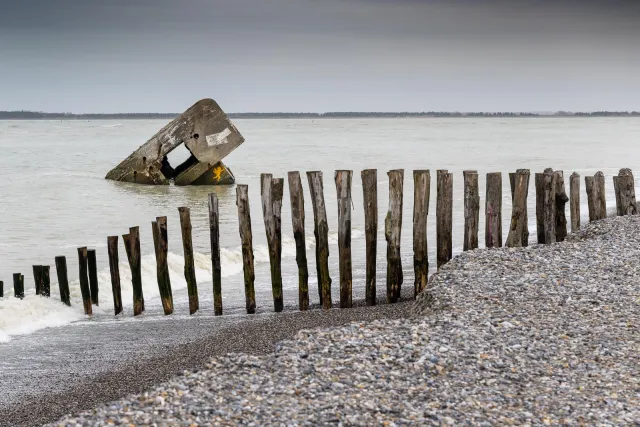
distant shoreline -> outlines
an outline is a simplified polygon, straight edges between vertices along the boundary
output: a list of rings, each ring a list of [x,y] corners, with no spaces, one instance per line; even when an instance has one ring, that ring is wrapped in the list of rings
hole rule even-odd
[[[588,112],[526,113],[510,113],[506,112],[500,113],[478,112],[461,113],[457,112],[339,112],[317,113],[229,113],[228,116],[232,119],[295,119],[356,118],[546,118],[589,117],[640,117],[640,111],[620,112],[598,111],[600,112]],[[119,120],[154,119],[173,119],[179,116],[179,113],[128,113],[82,114],[60,113],[49,113],[26,111],[0,111],[0,120]]]

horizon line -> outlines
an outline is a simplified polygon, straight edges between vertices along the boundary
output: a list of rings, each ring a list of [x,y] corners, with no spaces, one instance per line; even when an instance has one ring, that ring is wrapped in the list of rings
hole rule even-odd
[[[225,113],[230,116],[251,115],[305,115],[312,116],[341,115],[439,115],[443,114],[452,115],[558,115],[599,114],[607,113],[612,114],[640,114],[640,110],[612,110],[600,109],[602,110],[580,111],[559,110],[517,111],[463,111],[453,110],[407,111],[337,111],[315,112],[295,112],[291,111],[261,112],[250,111],[242,112],[231,112]],[[107,116],[120,115],[124,116],[147,115],[178,116],[183,113],[171,112],[111,112],[89,113],[59,112],[50,112],[31,110],[0,110],[0,116],[5,115],[15,115],[19,114],[30,115],[55,116]]]

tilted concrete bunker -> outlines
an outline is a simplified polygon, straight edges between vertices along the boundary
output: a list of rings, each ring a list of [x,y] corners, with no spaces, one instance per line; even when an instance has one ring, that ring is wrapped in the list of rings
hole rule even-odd
[[[106,175],[106,179],[142,184],[159,185],[167,185],[172,181],[177,185],[226,185],[235,183],[234,174],[220,161],[245,141],[243,137],[214,100],[203,98],[167,125]],[[192,155],[182,164],[175,166],[169,164],[167,155],[183,143]]]

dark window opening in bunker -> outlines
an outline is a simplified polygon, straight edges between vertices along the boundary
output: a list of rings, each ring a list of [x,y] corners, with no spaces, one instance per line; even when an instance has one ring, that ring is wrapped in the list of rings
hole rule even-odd
[[[173,150],[163,157],[161,165],[161,172],[168,180],[173,180],[183,172],[198,162],[198,161],[183,143],[174,148]]]

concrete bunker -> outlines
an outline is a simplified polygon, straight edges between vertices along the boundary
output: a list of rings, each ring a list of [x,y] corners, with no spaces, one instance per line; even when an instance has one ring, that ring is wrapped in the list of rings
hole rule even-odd
[[[167,185],[172,182],[176,185],[230,185],[236,181],[230,169],[221,160],[243,143],[244,138],[213,99],[204,99],[199,101],[163,128],[107,174],[105,179],[149,185]],[[182,150],[183,154],[178,156],[176,161],[173,155]]]

